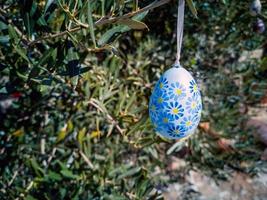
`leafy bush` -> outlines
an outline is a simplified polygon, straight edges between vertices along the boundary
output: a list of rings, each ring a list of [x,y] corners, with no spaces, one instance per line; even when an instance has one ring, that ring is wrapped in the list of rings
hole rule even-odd
[[[227,178],[234,169],[254,174],[264,166],[259,157],[262,147],[255,142],[251,131],[245,128],[247,117],[241,108],[258,103],[266,91],[266,55],[253,59],[243,55],[257,49],[263,49],[266,32],[261,35],[253,32],[251,27],[257,18],[250,15],[247,1],[196,1],[195,5],[198,11],[198,19],[194,18],[193,2],[187,0],[193,13],[186,9],[185,29],[182,58],[182,64],[195,75],[201,87],[204,107],[200,129],[188,141],[176,143],[157,136],[153,130],[148,117],[148,101],[154,84],[163,72],[171,66],[174,61],[176,48],[175,29],[177,13],[177,2],[165,0],[157,1],[148,0],[144,1],[92,1],[72,0],[22,1],[8,0],[0,3],[0,44],[1,101],[0,124],[0,139],[1,165],[0,198],[5,199],[23,198],[28,199],[161,199],[161,190],[171,182],[181,180],[182,174],[191,169],[199,168],[217,178]],[[168,166],[172,157],[178,157],[186,160],[186,167],[174,172],[170,171]],[[231,148],[222,148],[222,141],[232,142]],[[263,6],[263,18],[266,10]]]

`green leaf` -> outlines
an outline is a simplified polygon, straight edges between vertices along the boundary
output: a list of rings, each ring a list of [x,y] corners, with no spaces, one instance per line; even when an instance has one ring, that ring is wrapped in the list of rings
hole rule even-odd
[[[30,161],[30,163],[35,172],[39,177],[44,175],[44,170],[40,167],[35,158],[32,158]]]
[[[89,27],[90,34],[93,41],[94,47],[96,48],[95,34],[94,29],[94,24],[92,14],[91,5],[91,1],[89,0],[88,3],[87,12],[87,16]]]
[[[258,70],[263,71],[267,70],[267,57],[264,57],[261,62],[260,67],[260,69]]]
[[[7,29],[8,29],[8,27],[4,22],[0,21],[0,31]]]
[[[67,125],[64,125],[63,129],[62,127],[58,134],[56,141],[56,143],[60,142],[60,141],[64,140],[67,135]]]
[[[102,35],[98,41],[98,45],[100,46],[104,46],[102,45],[109,43],[110,40],[113,36],[114,38],[114,35],[120,32],[122,31],[120,30],[122,30],[124,26],[122,25],[118,26],[116,26],[106,32]]]
[[[132,29],[140,30],[144,29],[148,29],[147,25],[145,23],[132,19],[121,19],[123,20],[119,20],[117,23],[125,25]]]
[[[144,11],[146,12],[143,12],[139,14],[135,15],[137,16],[132,17],[132,20],[136,21],[140,21],[144,19],[143,18],[148,14],[148,11]],[[130,30],[129,26],[125,25],[122,25],[122,28],[120,32],[122,32],[120,33],[126,32]]]
[[[25,26],[29,37],[30,36],[32,35],[32,22],[31,24],[32,20],[29,13],[26,13],[26,15],[24,19]]]
[[[42,67],[42,65],[46,64],[54,53],[55,53],[56,49],[51,48],[47,50],[42,56],[39,61],[32,69],[29,74],[28,80],[29,78],[29,80],[34,78],[38,77],[38,76],[40,72],[40,70],[42,70],[49,73],[49,72],[46,68]]]
[[[37,21],[38,24],[42,26],[47,26],[47,23],[44,17],[42,15]]]
[[[68,170],[67,166],[62,162],[58,160],[56,160],[56,164],[57,162],[59,164],[61,169],[64,170]]]
[[[87,72],[92,68],[90,67],[82,67],[84,68],[80,68],[79,73],[80,74],[82,74]]]
[[[118,37],[119,34],[117,33],[122,33],[130,30],[131,28],[129,26],[125,25],[119,25],[114,27],[103,34],[98,41],[98,45],[101,46],[103,46],[105,44],[110,43],[111,39],[115,37]],[[144,12],[139,14],[133,17],[132,20],[136,21],[140,21],[141,20],[147,15],[148,11],[146,11]]]
[[[49,171],[47,176],[48,176],[49,179],[57,181],[61,181],[62,179],[61,175],[55,172],[51,171]]]
[[[8,31],[10,39],[13,39],[15,42],[16,45],[19,41],[19,37],[13,26],[9,25],[8,26]]]
[[[26,200],[37,200],[37,199],[30,195],[27,195],[25,199]]]
[[[105,0],[101,0],[101,15],[104,16],[105,14]]]
[[[136,93],[133,93],[133,94],[130,99],[129,99],[127,104],[125,108],[125,111],[123,112],[127,113],[129,108],[130,108],[136,99]]]
[[[100,101],[96,99],[92,99],[94,102],[95,103],[98,105],[103,112],[104,113],[108,113],[108,111],[104,104]]]
[[[9,39],[10,39],[8,35],[3,35],[5,36],[0,36],[0,44],[3,44],[4,45],[9,43]]]
[[[61,170],[60,172],[64,177],[72,179],[77,179],[80,177],[77,175],[75,175],[72,173],[73,172],[67,169],[63,169],[65,170]]]
[[[36,1],[33,1],[31,7],[29,15],[30,14],[29,16],[31,17],[35,15],[33,14],[35,14],[37,10],[37,6],[38,6]],[[32,20],[32,19],[31,18],[31,20]]]
[[[134,20],[140,21],[143,20],[145,18],[149,11],[144,11],[146,12],[143,12],[134,16],[134,17],[131,18]]]
[[[129,170],[125,173],[119,176],[118,179],[121,179],[133,176],[139,173],[139,171],[140,173],[142,168],[141,167],[137,167]]]
[[[67,123],[67,128],[68,132],[69,132],[73,131],[74,127],[73,123],[70,119]]]
[[[28,79],[28,77],[23,74],[19,73],[21,72],[16,71],[16,74],[25,81],[29,80]]]
[[[186,0],[189,7],[191,11],[195,18],[199,18],[197,16],[197,11],[194,4],[192,0]]]
[[[85,127],[79,131],[78,134],[78,142],[80,146],[82,146],[83,140],[86,133],[86,128]]]
[[[148,194],[153,188],[151,184],[150,185],[150,180],[146,179],[148,180],[143,180],[142,182],[137,184],[137,195],[141,200],[142,198],[143,197],[147,195],[145,194]]]
[[[51,48],[47,50],[42,56],[40,60],[37,65],[38,66],[40,66],[46,63],[46,61],[47,63],[49,59],[53,54],[54,52],[55,54],[56,49]]]
[[[49,7],[55,0],[47,0],[46,3],[44,11],[45,14],[46,12]]]
[[[0,87],[0,94],[8,94],[6,87],[2,87],[1,89]]]
[[[150,146],[158,141],[154,140],[151,136],[148,137],[142,137],[142,138],[138,140],[136,144],[142,148],[144,148]]]
[[[30,61],[28,57],[27,58],[25,49],[23,49],[18,46],[13,45],[15,51],[24,59],[29,63],[30,63]]]
[[[79,42],[75,37],[74,35],[69,32],[67,32],[68,35],[73,42],[76,48],[78,46],[76,45],[80,43]]]

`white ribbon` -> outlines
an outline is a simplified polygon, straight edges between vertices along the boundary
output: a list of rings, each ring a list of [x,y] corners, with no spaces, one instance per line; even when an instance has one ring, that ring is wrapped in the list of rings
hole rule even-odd
[[[175,66],[180,66],[180,57],[182,44],[183,36],[184,21],[184,17],[185,1],[183,0],[179,0],[178,10],[177,21],[177,53],[176,57]]]

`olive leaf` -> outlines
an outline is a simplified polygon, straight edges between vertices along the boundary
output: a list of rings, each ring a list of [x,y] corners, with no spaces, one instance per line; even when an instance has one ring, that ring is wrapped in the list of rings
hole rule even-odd
[[[89,27],[90,34],[95,48],[96,48],[96,43],[95,36],[94,25],[91,6],[91,1],[89,0],[88,3],[87,12],[87,16]]]
[[[140,30],[144,29],[148,29],[147,25],[145,23],[132,19],[122,19],[117,22],[117,23],[121,24],[126,25],[132,29]]]
[[[197,10],[196,9],[193,1],[191,0],[186,0],[189,7],[191,11],[191,12],[195,18],[198,18],[197,14]]]

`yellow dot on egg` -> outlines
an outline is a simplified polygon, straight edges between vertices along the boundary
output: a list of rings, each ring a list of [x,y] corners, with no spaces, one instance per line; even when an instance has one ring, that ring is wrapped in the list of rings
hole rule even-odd
[[[169,119],[168,121],[168,118],[164,118],[163,121],[164,123],[168,123]]]
[[[181,95],[182,94],[182,90],[180,89],[176,89],[176,93],[177,95]]]
[[[161,97],[158,98],[158,103],[162,103],[163,102],[163,98]]]
[[[186,124],[186,126],[189,126],[193,123],[191,121],[187,121]]]
[[[179,113],[179,109],[175,108],[172,110],[173,114],[178,114]]]
[[[164,83],[160,83],[160,88],[162,89],[164,85],[162,84]]]
[[[174,132],[177,134],[181,133],[180,132],[180,131],[176,129]]]
[[[192,108],[194,108],[192,109],[196,108],[196,102],[192,102],[191,107]]]
[[[156,106],[154,105],[152,105],[151,109],[152,111],[156,111]]]
[[[198,91],[198,88],[196,84],[193,86],[193,89],[195,92]]]

